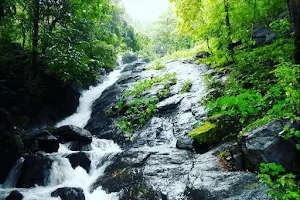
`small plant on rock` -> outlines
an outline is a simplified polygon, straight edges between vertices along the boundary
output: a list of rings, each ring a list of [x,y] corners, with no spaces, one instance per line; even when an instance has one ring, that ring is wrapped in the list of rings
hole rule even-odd
[[[190,80],[186,80],[183,84],[182,86],[181,93],[184,93],[189,92],[192,86],[192,81]]]

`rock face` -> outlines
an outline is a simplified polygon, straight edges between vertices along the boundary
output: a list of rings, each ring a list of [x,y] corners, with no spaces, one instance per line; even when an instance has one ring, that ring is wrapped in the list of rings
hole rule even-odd
[[[300,152],[296,148],[296,142],[292,139],[286,141],[277,135],[283,130],[283,126],[281,122],[275,120],[265,125],[243,135],[242,149],[244,156],[244,160],[245,168],[254,171],[258,171],[260,163],[263,162],[269,163],[274,162],[283,166],[286,170],[294,172],[300,172]]]
[[[6,200],[22,200],[23,199],[23,195],[19,192],[17,190],[13,190],[15,191],[12,191],[8,197],[7,196]]]
[[[83,144],[88,144],[92,142],[92,136],[90,132],[88,130],[84,129],[71,125],[65,125],[67,126],[63,126],[56,129],[53,134],[60,137],[63,141],[62,142],[78,141]]]
[[[25,159],[23,164],[22,169],[21,175],[17,183],[17,187],[20,188],[28,188],[36,186],[34,185],[44,186],[48,183],[49,173],[50,175],[50,170],[52,162],[49,158],[43,155],[36,155],[32,154],[34,155],[25,155],[24,158]]]
[[[105,169],[104,174],[92,184],[91,189],[93,191],[100,186],[108,192],[120,192],[120,199],[159,199],[170,200],[193,199],[212,199],[221,200],[225,199],[236,200],[268,199],[266,188],[257,181],[256,174],[245,172],[223,172],[217,160],[220,147],[212,149],[202,154],[196,154],[194,141],[186,136],[192,130],[195,123],[206,118],[206,111],[199,101],[206,93],[204,81],[201,77],[207,70],[207,65],[197,65],[179,60],[167,62],[165,70],[169,73],[176,72],[177,83],[170,86],[170,95],[157,105],[158,111],[147,123],[144,127],[133,133],[134,141],[124,141],[115,126],[119,119],[117,115],[104,116],[105,112],[113,105],[126,88],[130,88],[136,81],[138,75],[140,79],[149,78],[166,72],[165,71],[155,70],[147,70],[138,73],[132,69],[125,73],[121,80],[102,93],[101,97],[95,101],[91,118],[86,127],[92,134],[102,138],[113,140],[123,147],[124,151],[114,156],[109,166]],[[181,94],[182,83],[188,79],[194,82],[189,92]],[[157,85],[148,92],[142,93],[148,97],[155,97],[155,91],[159,91],[162,85]],[[102,117],[105,123],[101,122]]]
[[[90,168],[91,161],[90,160],[86,154],[82,152],[78,152],[80,153],[74,153],[67,156],[67,157],[69,160],[71,164],[74,169],[79,166],[83,168],[88,172],[89,172]]]
[[[61,199],[62,200],[85,200],[84,191],[80,188],[70,188],[66,187],[64,188],[60,188],[51,193],[51,196],[54,197],[60,197]]]

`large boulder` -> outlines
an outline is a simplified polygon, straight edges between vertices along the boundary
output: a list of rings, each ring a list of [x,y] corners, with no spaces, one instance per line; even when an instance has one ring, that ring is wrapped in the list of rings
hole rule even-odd
[[[6,197],[6,200],[22,200],[23,198],[23,196],[19,191],[15,190],[11,192],[9,196]]]
[[[26,137],[24,139],[24,143],[25,147],[33,153],[35,153],[39,151],[43,151],[47,153],[50,153],[57,152],[59,147],[59,143],[57,138],[47,131],[43,131],[38,133],[33,133],[26,135]]]
[[[259,25],[255,27],[253,31],[252,37],[256,42],[254,46],[255,47],[261,46],[265,44],[269,44],[273,42],[273,41],[277,39],[277,34],[275,33],[270,29],[263,25]]]
[[[176,144],[176,148],[181,149],[187,150],[194,151],[194,146],[195,140],[192,138],[186,136],[182,136],[178,138]]]
[[[48,183],[48,179],[50,174],[51,164],[52,166],[52,160],[47,157],[43,155],[25,155],[24,158],[25,159],[22,168],[21,174],[19,179],[17,183],[17,187],[20,188],[26,188],[35,187],[35,185],[44,186]]]
[[[162,101],[157,104],[157,108],[160,113],[168,113],[174,111],[174,110],[179,104],[184,97],[185,96],[179,95],[175,95],[173,96],[168,98]]]
[[[69,160],[71,164],[74,169],[79,166],[83,168],[88,172],[90,171],[90,166],[91,162],[87,154],[82,152],[77,152],[79,153],[74,153],[67,156],[67,157]]]
[[[62,142],[78,141],[82,144],[88,144],[92,142],[92,137],[91,133],[87,130],[82,128],[71,125],[67,125],[58,128],[52,133],[57,136],[58,136],[63,140]]]
[[[82,188],[77,188],[63,187],[65,188],[60,188],[51,193],[51,196],[54,197],[60,197],[61,199],[62,200],[85,200],[84,192]]]
[[[267,124],[244,134],[242,138],[242,149],[244,156],[244,160],[245,168],[251,171],[255,171],[259,170],[260,163],[263,162],[267,163],[274,162],[283,166],[286,170],[294,172],[299,172],[300,166],[300,151],[297,150],[295,140],[292,139],[285,140],[277,135],[283,130],[283,126],[280,121],[274,120]]]
[[[138,58],[136,55],[129,53],[126,54],[125,53],[122,57],[122,63],[125,64],[131,63],[139,59]]]

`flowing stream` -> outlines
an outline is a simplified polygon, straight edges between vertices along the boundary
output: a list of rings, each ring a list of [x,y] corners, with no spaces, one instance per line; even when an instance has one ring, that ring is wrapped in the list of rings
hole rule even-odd
[[[39,186],[30,189],[16,188],[16,184],[21,172],[20,173],[24,159],[23,158],[19,159],[11,170],[9,175],[3,185],[0,185],[0,200],[5,199],[11,191],[16,190],[20,191],[24,196],[24,200],[49,200],[60,199],[59,197],[55,198],[51,197],[51,192],[55,191],[57,188],[66,187],[79,187],[83,189],[87,200],[114,200],[118,199],[118,194],[114,193],[108,194],[99,187],[90,194],[90,186],[98,177],[102,175],[105,169],[109,164],[109,161],[113,156],[121,151],[120,147],[112,141],[102,139],[94,138],[90,146],[90,151],[84,151],[88,154],[91,161],[90,171],[88,174],[83,168],[79,167],[73,169],[68,159],[66,156],[75,152],[68,149],[67,144],[61,145],[57,153],[49,154],[43,154],[50,157],[53,161],[47,186],[43,187]],[[75,125],[82,128],[87,124],[92,112],[91,108],[94,101],[101,96],[102,92],[117,81],[121,73],[122,67],[119,68],[110,73],[108,77],[101,83],[95,87],[91,87],[81,94],[79,106],[77,112],[63,120],[56,125],[58,127],[65,125]],[[101,162],[104,158],[106,162]]]

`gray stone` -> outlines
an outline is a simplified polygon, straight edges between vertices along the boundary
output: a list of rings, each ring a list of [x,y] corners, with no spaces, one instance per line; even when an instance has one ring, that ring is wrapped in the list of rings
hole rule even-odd
[[[176,148],[181,149],[193,151],[194,149],[193,143],[194,145],[194,139],[186,136],[182,136],[178,138],[176,144]]]
[[[184,97],[185,96],[180,95],[177,95],[173,96],[164,100],[163,101],[158,103],[157,105],[157,109],[161,112],[172,112],[170,111],[174,110]]]
[[[6,200],[22,200],[23,198],[23,196],[19,191],[15,190],[13,191],[12,191],[8,197],[7,196]]]
[[[82,128],[71,125],[65,125],[67,126],[63,126],[56,129],[53,134],[58,136],[62,138],[64,141],[65,142],[73,141],[77,141],[77,140],[83,143],[91,143],[92,141],[92,137],[91,133],[87,130]]]
[[[292,138],[287,141],[277,135],[283,130],[283,125],[279,121],[275,120],[261,127],[255,129],[245,134],[242,139],[242,145],[244,156],[244,160],[245,166],[248,170],[253,171],[258,171],[260,163],[263,162],[267,163],[274,162],[283,166],[286,170],[295,172],[299,171],[300,167],[300,154],[296,147],[295,141]]]

